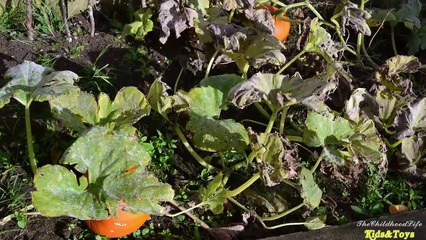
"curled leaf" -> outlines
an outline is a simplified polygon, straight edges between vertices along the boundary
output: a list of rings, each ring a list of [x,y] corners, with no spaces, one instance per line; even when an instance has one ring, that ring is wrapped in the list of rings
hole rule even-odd
[[[188,28],[194,27],[194,19],[197,18],[197,12],[190,8],[186,8],[180,9],[179,3],[173,0],[162,0],[160,4],[159,16],[159,20],[161,25],[162,33],[160,38],[160,42],[164,44],[167,40],[171,34],[171,30],[175,30],[176,38],[179,38],[182,32]]]
[[[223,8],[228,11],[233,10],[239,8],[253,8],[254,6],[255,1],[253,0],[222,0]]]
[[[297,171],[300,167],[297,154],[297,148],[292,148],[283,144],[283,139],[276,133],[260,134],[259,136],[252,132],[250,132],[251,146],[252,150],[256,152],[256,158],[259,163],[258,166],[261,177],[266,186],[274,186],[286,179],[294,179],[297,175]]]
[[[349,1],[346,1],[344,6],[342,10],[342,18],[341,16],[342,22],[343,34],[345,34],[345,26],[349,26],[357,32],[364,34],[362,35],[370,36],[371,32],[370,28],[367,23],[367,20],[371,18],[371,14],[368,11],[360,9],[357,4],[355,4]]]
[[[51,68],[44,67],[33,62],[27,61],[23,61],[25,62],[9,69],[5,74],[5,79],[9,82],[0,89],[0,108],[8,103],[12,97],[25,106],[33,101],[45,101],[61,95],[79,91],[78,87],[73,85],[78,78],[78,75],[70,71],[55,71]]]
[[[400,75],[402,73],[412,73],[417,72],[421,64],[416,56],[408,56],[398,55],[386,60],[386,63],[379,68],[375,73],[375,79],[387,88],[392,91],[402,92],[406,94],[413,95],[412,86],[412,82],[407,78],[405,78]]]
[[[417,179],[426,180],[426,144],[424,136],[415,135],[410,137],[402,139],[401,148],[401,155],[398,160],[399,169],[403,174],[412,179]]]
[[[398,115],[395,119],[394,125],[396,129],[396,135],[398,139],[404,139],[402,138],[413,136],[415,132],[422,131],[426,131],[426,97],[418,101],[411,104],[406,108],[401,110]]]

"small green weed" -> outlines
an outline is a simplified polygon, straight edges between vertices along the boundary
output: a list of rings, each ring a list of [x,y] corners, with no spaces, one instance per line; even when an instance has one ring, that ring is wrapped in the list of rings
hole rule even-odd
[[[68,47],[70,48],[65,49],[65,51],[70,58],[72,59],[76,59],[80,58],[81,55],[85,48],[83,44],[78,44],[72,47]]]
[[[57,60],[57,59],[53,57],[46,53],[41,53],[37,55],[37,57],[36,62],[41,65],[48,67],[53,67],[55,64]]]
[[[172,175],[177,174],[177,170],[173,168],[172,161],[176,147],[177,140],[172,138],[170,135],[165,135],[157,129],[157,136],[152,137],[147,144],[148,151],[149,151],[152,157],[152,161],[150,166],[150,170],[161,180],[166,181],[168,176]],[[148,138],[141,136],[140,137],[141,142],[146,142]]]
[[[397,175],[389,175],[385,178],[381,177],[374,168],[369,168],[368,173],[369,177],[366,184],[365,195],[360,198],[357,205],[351,206],[352,210],[359,214],[370,217],[380,215],[387,211],[388,206],[394,204],[403,204],[407,206],[411,209],[417,209],[423,207],[423,203],[424,203],[421,190],[409,186],[404,180],[404,179]]]
[[[22,24],[25,20],[25,12],[24,8],[19,6],[14,8],[10,7],[11,8],[4,8],[0,6],[0,32],[10,33],[15,31],[18,32],[24,32],[25,30],[24,25]]]
[[[53,3],[52,0],[43,0],[38,2],[38,4],[34,4],[34,11],[35,29],[39,34],[47,36],[48,35],[55,36],[55,33],[62,31],[63,25],[60,14],[55,14],[52,10],[51,6],[57,2]]]
[[[101,57],[105,54],[108,48],[104,48],[99,54],[94,63],[90,65],[84,69],[84,73],[81,79],[81,88],[86,90],[99,92],[105,92],[105,89],[109,87],[113,87],[112,81],[115,78],[109,67],[109,64],[106,64],[100,67],[98,66],[98,62]]]

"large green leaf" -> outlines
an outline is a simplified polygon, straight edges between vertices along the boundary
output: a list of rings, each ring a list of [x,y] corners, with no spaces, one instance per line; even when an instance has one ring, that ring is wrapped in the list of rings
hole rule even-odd
[[[331,115],[325,115],[314,112],[309,112],[306,121],[306,128],[303,135],[304,141],[308,146],[315,147],[325,146],[331,144],[337,144],[341,141],[350,137],[355,133],[349,121],[343,118],[339,117],[335,117]]]
[[[97,124],[97,117],[96,113],[98,108],[95,98],[91,94],[84,92],[78,92],[76,93],[62,95],[51,100],[49,102],[53,116],[62,121],[65,126],[71,129],[81,132],[87,129],[86,124],[93,125]]]
[[[233,119],[217,120],[207,116],[202,116],[195,114],[191,114],[191,118],[186,127],[193,135],[194,146],[202,150],[212,152],[229,150],[243,152],[249,142],[248,134],[245,128],[242,124],[235,122]]]
[[[51,216],[69,215],[81,219],[105,219],[109,214],[115,214],[117,208],[119,208],[118,201],[122,201],[126,203],[125,209],[133,213],[148,213],[158,215],[164,214],[164,209],[159,205],[159,201],[169,201],[173,199],[174,192],[168,184],[161,183],[150,173],[146,169],[150,161],[150,157],[145,148],[132,137],[121,132],[111,131],[104,127],[96,126],[80,137],[64,154],[59,163],[70,166],[74,166],[75,170],[82,174],[87,172],[88,180],[84,177],[80,177],[79,181],[74,173],[61,166],[48,165],[38,170],[34,181],[37,191],[33,193],[33,201],[35,206],[43,215]],[[128,170],[136,166],[136,170],[129,172]]]
[[[311,172],[307,169],[302,167],[300,179],[300,183],[302,187],[301,192],[301,196],[304,200],[304,204],[311,209],[313,209],[319,206],[321,199],[322,195],[322,191],[321,190],[316,183]]]
[[[192,102],[190,110],[196,114],[200,116],[213,117],[219,117],[224,101],[223,92],[210,86],[200,87],[193,88],[189,91],[188,95],[192,100]]]
[[[32,193],[33,203],[36,209],[45,216],[52,217],[65,215],[80,219],[91,219],[93,218],[104,219],[108,217],[108,212],[105,208],[104,205],[94,199],[94,195],[86,190],[88,186],[87,178],[83,176],[78,179],[76,175],[73,172],[62,166],[56,165],[46,165],[40,168],[39,168],[35,176],[34,181],[37,191]]]
[[[110,114],[107,118],[112,121],[119,125],[124,124],[133,124],[143,117],[149,115],[151,107],[148,102],[143,93],[139,91],[136,87],[123,87],[117,94],[114,100],[111,105],[111,110]]]
[[[9,69],[5,74],[5,79],[9,81],[4,87],[0,89],[0,108],[9,102],[12,97],[25,106],[33,101],[44,101],[52,99],[54,97],[64,94],[79,91],[78,87],[74,86],[74,81],[78,79],[78,75],[70,71],[55,71],[51,68],[47,68],[30,61],[25,61],[21,64]]]
[[[215,89],[219,90],[223,93],[223,97],[222,102],[223,103],[227,102],[227,96],[231,88],[233,87],[244,80],[242,77],[234,74],[225,74],[221,75],[211,76],[207,78],[202,80],[199,84],[204,87],[210,86]]]
[[[125,87],[120,90],[112,102],[107,94],[101,93],[98,98],[98,103],[91,94],[85,92],[81,92],[64,95],[54,98],[49,102],[54,116],[62,121],[64,125],[72,129],[80,132],[86,130],[85,124],[94,125],[102,125],[112,123],[116,126],[131,125],[150,113],[150,106],[144,95],[135,87]]]

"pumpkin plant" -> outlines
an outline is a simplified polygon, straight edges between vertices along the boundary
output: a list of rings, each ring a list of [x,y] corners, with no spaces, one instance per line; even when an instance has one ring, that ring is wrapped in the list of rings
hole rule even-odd
[[[32,193],[34,207],[43,214],[50,217],[66,215],[83,220],[91,220],[86,223],[95,231],[105,236],[114,237],[126,235],[140,227],[148,216],[146,214],[162,215],[166,213],[164,208],[158,202],[173,200],[174,192],[170,185],[158,181],[156,177],[149,173],[146,169],[150,161],[150,157],[146,149],[127,131],[112,130],[102,126],[93,126],[79,137],[67,150],[62,157],[59,165],[45,165],[38,170],[34,180],[36,191]],[[110,222],[125,220],[118,226]]]
[[[15,99],[20,103],[25,106],[25,121],[27,141],[28,156],[32,172],[35,174],[37,170],[37,161],[34,153],[32,132],[31,127],[30,109],[31,103],[35,101],[42,102],[67,93],[78,92],[78,87],[73,85],[78,78],[78,75],[70,71],[56,71],[52,68],[44,67],[33,62],[27,61],[23,63],[11,68],[5,73],[5,77],[7,84],[0,89],[0,108],[9,103],[11,98]]]

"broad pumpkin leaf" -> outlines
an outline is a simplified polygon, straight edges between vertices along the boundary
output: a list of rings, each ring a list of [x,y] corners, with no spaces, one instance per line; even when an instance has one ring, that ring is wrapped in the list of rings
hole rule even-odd
[[[217,120],[222,110],[226,108],[227,100],[223,92],[228,90],[230,86],[222,84],[210,84],[210,80],[206,79],[205,86],[197,87],[190,90],[187,96],[191,98],[192,102],[191,106],[189,110],[190,119],[185,128],[190,131],[193,135],[194,146],[202,150],[212,152],[230,150],[239,151],[243,151],[249,142],[247,132],[243,125],[234,121],[233,119]]]
[[[311,172],[307,169],[303,167],[301,171],[300,182],[302,188],[301,191],[301,196],[304,200],[304,204],[311,209],[313,209],[319,206],[321,199],[322,195],[322,191],[321,190],[316,183]]]
[[[8,82],[5,86],[0,89],[0,108],[7,104],[12,97],[24,105],[28,105],[33,101],[45,101],[64,94],[79,91],[78,87],[73,85],[78,78],[78,75],[70,71],[55,71],[51,68],[44,67],[33,62],[27,61],[23,61],[25,62],[9,69],[5,74],[5,78]]]
[[[193,134],[193,139],[194,146],[202,150],[212,152],[229,150],[234,151],[243,152],[246,147],[249,143],[248,133],[244,126],[232,119],[216,120],[207,116],[202,116],[192,113],[190,116],[190,120],[187,124],[186,128]]]
[[[324,115],[319,113],[313,112],[308,112],[306,123],[306,128],[303,135],[304,141],[308,146],[316,147],[339,144],[342,140],[347,139],[355,133],[355,132],[349,121],[341,117],[335,117],[331,115]]]
[[[188,97],[192,98],[192,103],[190,109],[190,111],[200,116],[211,117],[215,117],[215,118],[219,117],[222,109],[223,104],[225,103],[224,99],[224,95],[222,91],[211,86],[207,86],[205,87],[200,87],[192,88],[188,93]]]
[[[86,128],[85,124],[94,125],[104,125],[112,122],[117,127],[125,125],[131,125],[150,113],[150,106],[144,95],[135,87],[123,87],[117,94],[113,102],[111,101],[108,95],[104,93],[101,93],[98,98],[98,103],[91,94],[85,92],[81,92],[59,96],[49,101],[53,115],[62,121],[64,125],[74,130],[81,132],[87,129]]]
[[[91,125],[95,125],[97,122],[97,112],[98,108],[97,103],[93,95],[89,93],[83,92],[77,92],[77,93],[62,95],[51,100],[49,102],[53,116],[61,121],[65,126],[71,129],[81,132],[86,130],[87,128],[86,124]]]
[[[134,124],[143,117],[149,115],[151,107],[148,102],[143,93],[139,91],[136,87],[123,87],[117,94],[114,100],[111,105],[110,114],[107,118],[112,122],[114,122],[118,125],[127,124]]]
[[[64,167],[48,165],[39,169],[34,180],[36,190],[33,194],[33,202],[37,210],[47,216],[56,216],[67,215],[82,219],[105,219],[110,214],[115,214],[118,207],[118,200],[127,203],[125,209],[133,213],[148,213],[161,216],[165,211],[158,202],[173,200],[174,190],[167,184],[161,183],[150,173],[146,169],[150,161],[150,157],[144,147],[131,136],[115,131],[111,131],[104,127],[95,126],[76,140],[67,150],[60,161],[62,165],[73,166],[75,170],[82,174],[87,173],[88,178],[80,177],[78,182],[75,174]]]
[[[37,190],[32,193],[32,198],[35,208],[45,216],[49,217],[60,216],[68,216],[80,219],[90,219],[94,218],[101,219],[106,219],[108,216],[108,212],[102,204],[94,200],[93,194],[86,190],[89,184],[87,178],[82,175],[79,179],[73,172],[62,166],[56,165],[46,165],[38,169],[37,173],[34,178],[34,183]]]
[[[394,125],[396,128],[396,133],[398,140],[406,137],[413,136],[415,132],[422,131],[426,131],[426,98],[423,98],[418,101],[411,104],[406,108],[399,111],[398,115],[395,120]]]

